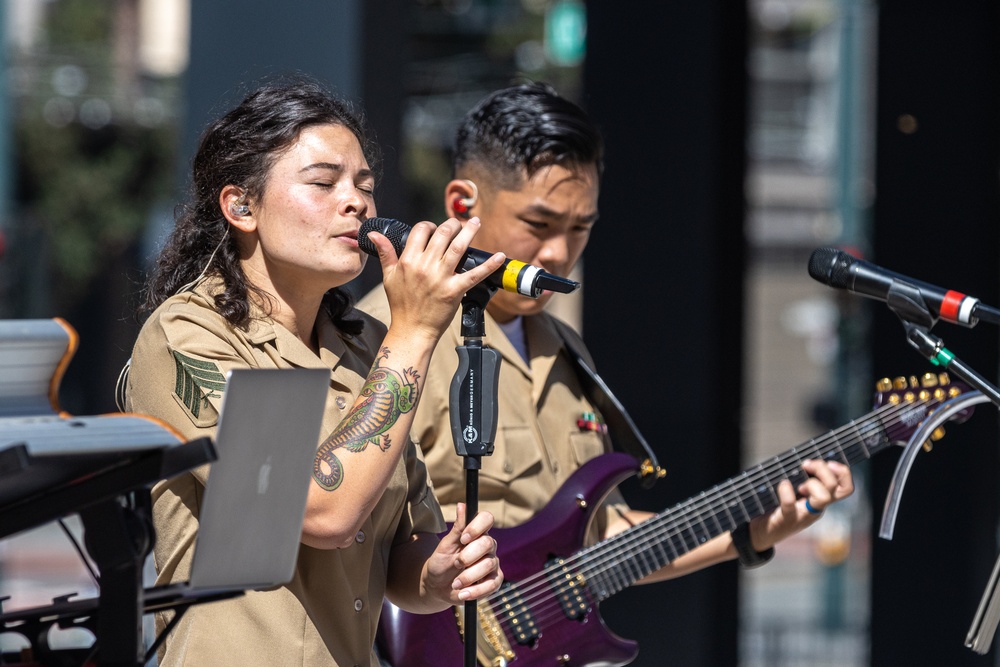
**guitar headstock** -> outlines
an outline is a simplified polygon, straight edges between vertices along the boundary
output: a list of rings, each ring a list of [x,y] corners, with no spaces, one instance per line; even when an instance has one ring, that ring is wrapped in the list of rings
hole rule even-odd
[[[928,415],[929,416],[942,402],[968,392],[970,388],[962,382],[952,382],[947,373],[926,373],[921,376],[912,376],[880,379],[876,384],[875,407],[890,406],[901,406],[899,417],[887,430],[891,441],[905,441],[909,439]],[[944,436],[943,426],[933,430],[929,440],[924,443],[924,449],[930,451],[932,441],[936,441]],[[966,421],[972,413],[971,407],[957,413],[951,420],[960,423]]]

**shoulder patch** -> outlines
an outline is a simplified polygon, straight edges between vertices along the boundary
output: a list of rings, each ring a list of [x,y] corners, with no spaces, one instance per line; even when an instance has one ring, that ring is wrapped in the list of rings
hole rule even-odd
[[[176,369],[174,392],[180,403],[186,407],[193,417],[197,419],[204,408],[209,406],[208,399],[220,397],[226,383],[225,377],[216,363],[193,358],[172,349]]]

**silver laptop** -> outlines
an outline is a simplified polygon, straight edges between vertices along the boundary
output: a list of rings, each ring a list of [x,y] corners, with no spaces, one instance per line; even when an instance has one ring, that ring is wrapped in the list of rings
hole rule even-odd
[[[281,585],[293,579],[309,485],[330,378],[328,369],[235,369],[229,372],[215,439],[218,458],[212,465],[202,507],[189,581],[155,587],[145,591],[146,611],[213,596]]]

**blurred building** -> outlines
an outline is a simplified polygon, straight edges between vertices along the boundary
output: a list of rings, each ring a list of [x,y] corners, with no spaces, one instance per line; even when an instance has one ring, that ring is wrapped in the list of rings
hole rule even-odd
[[[0,148],[0,317],[66,317],[80,330],[82,346],[66,380],[64,401],[71,413],[110,410],[111,388],[135,334],[134,308],[144,266],[171,222],[170,210],[205,113],[245,82],[279,68],[297,67],[331,80],[349,97],[364,99],[386,151],[386,174],[380,190],[380,213],[407,220],[440,219],[452,132],[464,112],[488,92],[521,79],[546,80],[587,108],[609,92],[586,89],[588,4],[575,0],[432,0],[310,3],[307,7],[278,7],[264,0],[218,0],[193,6],[190,0],[7,0],[2,7],[6,72],[0,114],[9,120]],[[743,244],[735,277],[743,296],[741,385],[720,402],[739,401],[740,465],[745,469],[869,411],[873,364],[865,345],[870,322],[862,308],[842,318],[844,304],[830,289],[807,278],[806,264],[814,247],[833,245],[872,250],[878,6],[867,0],[749,0],[736,20],[746,19],[745,80],[745,121],[745,145],[723,152],[709,144],[701,152],[744,158],[741,229],[723,229]],[[856,472],[859,491],[812,529],[783,543],[769,567],[739,573],[739,658],[744,666],[855,667],[871,663],[872,532],[871,475],[863,466]],[[92,593],[95,587],[59,527],[47,527],[0,543],[0,593],[11,596],[7,608],[39,604],[66,592]],[[723,37],[721,2],[674,10],[697,25],[638,25],[647,14],[619,8],[635,42],[620,40],[613,47],[623,54],[669,51],[656,40],[699,29],[707,40]],[[674,61],[618,55],[615,94],[620,105],[649,106],[654,92],[631,86],[654,70],[711,69],[712,63],[691,63],[684,53]],[[602,216],[602,226],[629,216],[661,224],[659,207],[678,213],[655,187],[614,201],[627,203]],[[88,182],[82,176],[124,143],[126,157],[145,156],[143,179],[124,180],[133,162]],[[614,148],[666,179],[696,167],[644,154],[644,145]],[[660,294],[635,309],[598,314],[629,324],[650,309],[675,314]],[[573,325],[582,327],[586,287],[572,298],[552,301]],[[678,238],[701,232],[683,207],[672,223]],[[216,37],[253,44],[253,49],[221,51]],[[671,660],[655,652],[641,653],[637,665],[661,665]],[[666,613],[648,605],[631,613],[657,620]],[[717,51],[736,58],[740,51],[722,40]],[[112,205],[95,195],[130,194]],[[77,168],[75,182],[59,180],[68,167]],[[359,291],[378,278],[366,273],[356,286]],[[681,136],[688,128],[668,127],[662,133]],[[684,253],[682,238],[664,252]],[[79,161],[62,160],[70,149],[82,154]],[[657,331],[653,347],[670,334]]]

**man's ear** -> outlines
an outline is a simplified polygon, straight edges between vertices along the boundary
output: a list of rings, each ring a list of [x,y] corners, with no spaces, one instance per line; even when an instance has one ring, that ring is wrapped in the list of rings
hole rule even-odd
[[[219,204],[222,214],[233,227],[244,232],[250,232],[256,230],[256,219],[247,200],[246,192],[240,187],[233,185],[226,185],[220,193]]]
[[[468,219],[474,215],[472,209],[478,204],[478,188],[473,181],[466,179],[452,179],[445,187],[445,209],[447,216],[462,219]]]

